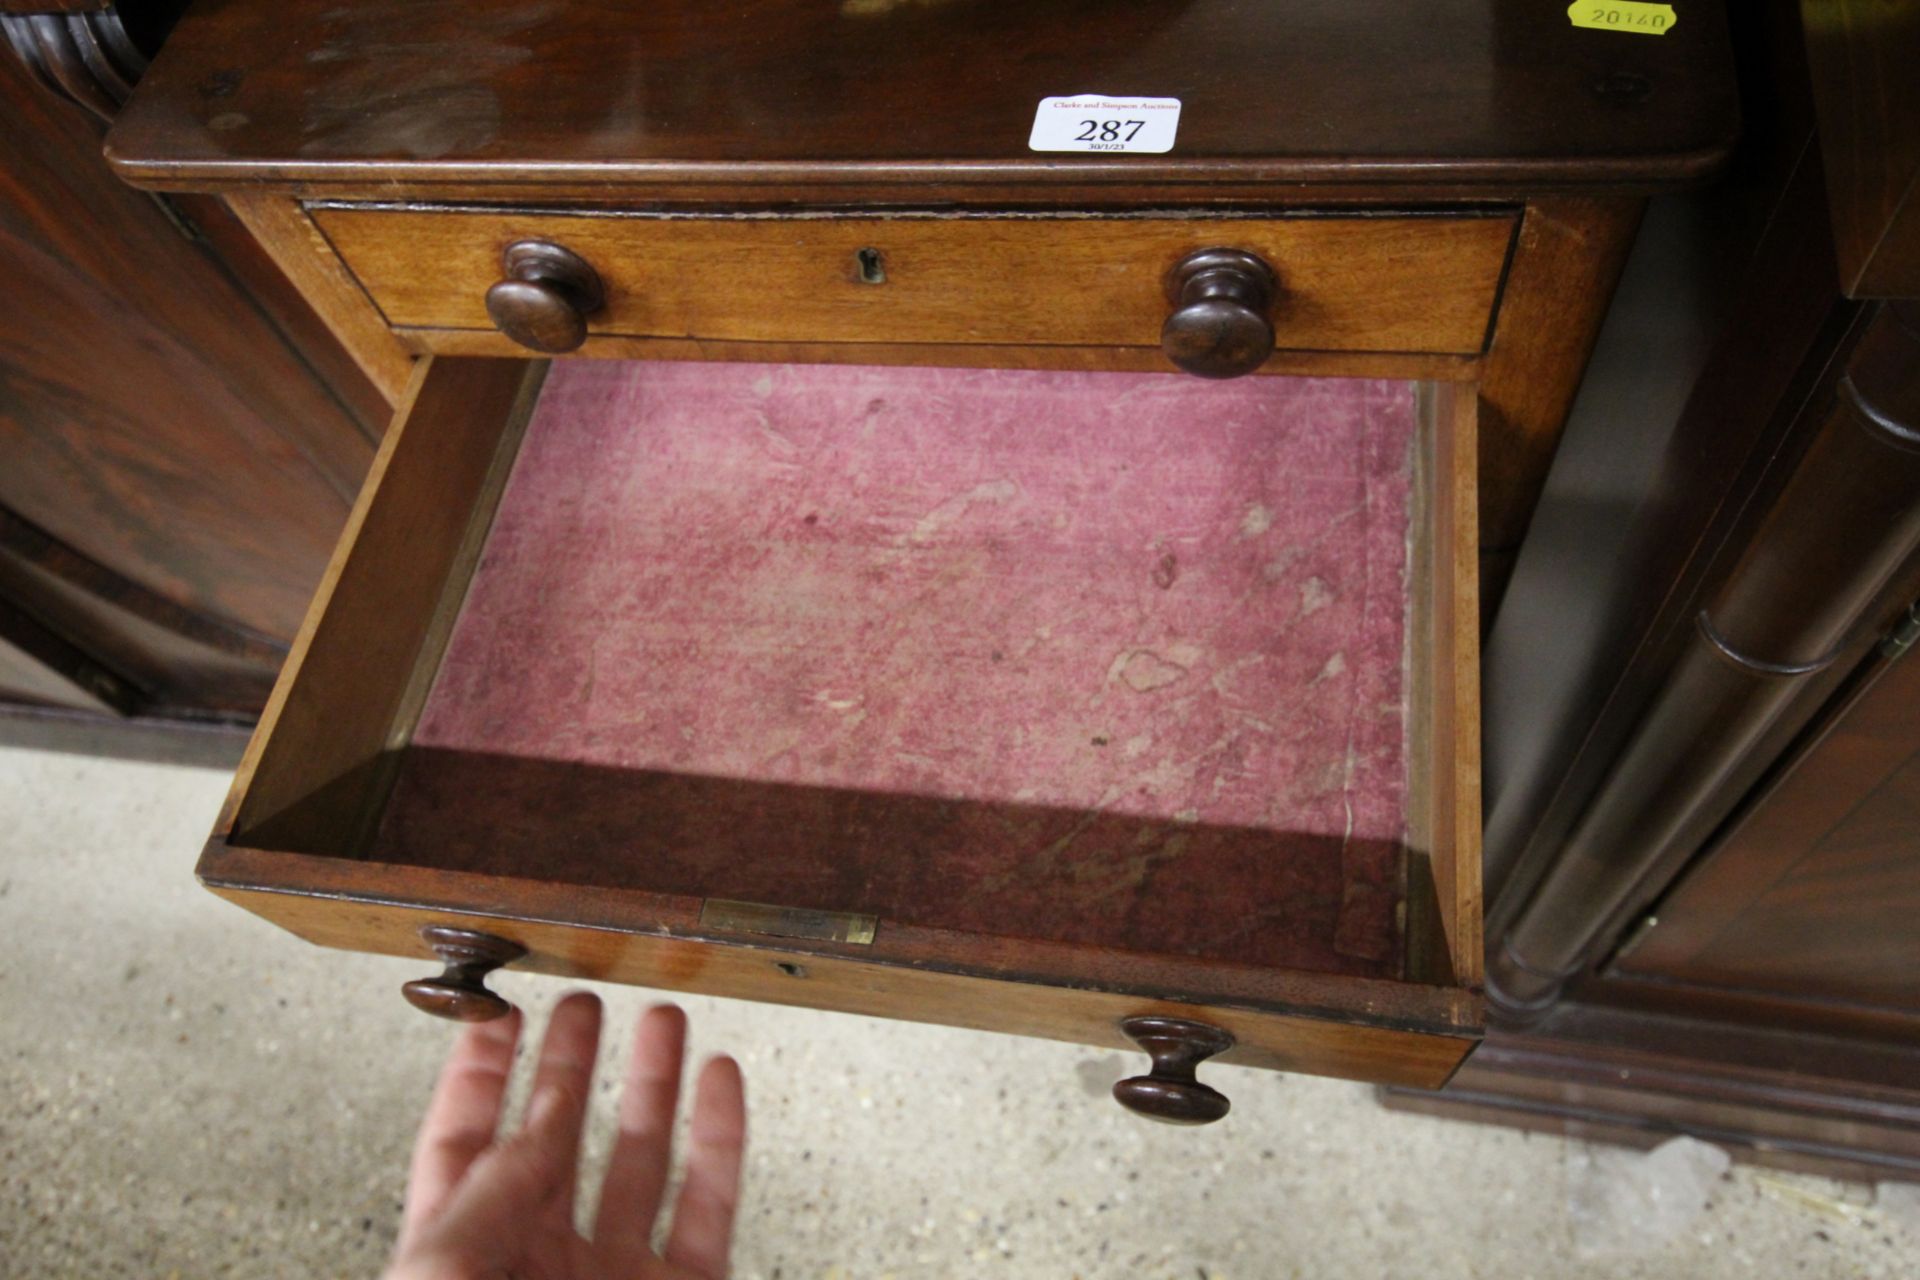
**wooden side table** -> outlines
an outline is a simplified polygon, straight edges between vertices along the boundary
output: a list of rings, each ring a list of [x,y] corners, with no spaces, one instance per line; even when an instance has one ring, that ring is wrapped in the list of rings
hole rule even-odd
[[[1192,1074],[1204,1057],[1435,1087],[1481,1031],[1477,638],[1482,564],[1497,595],[1647,192],[1709,174],[1737,129],[1721,17],[1703,8],[1657,35],[1580,27],[1554,5],[1309,3],[1260,14],[1214,0],[1155,6],[759,2],[721,23],[704,7],[678,0],[641,7],[565,4],[487,15],[454,3],[217,6],[185,19],[108,140],[120,174],[143,186],[223,192],[348,343],[424,356],[204,860],[208,885],[315,941],[418,954],[423,925],[450,967],[418,1000],[459,1017],[494,1011],[478,980],[492,963],[1151,1049],[1154,1066],[1121,1100],[1158,1118],[1207,1121],[1226,1109]]]

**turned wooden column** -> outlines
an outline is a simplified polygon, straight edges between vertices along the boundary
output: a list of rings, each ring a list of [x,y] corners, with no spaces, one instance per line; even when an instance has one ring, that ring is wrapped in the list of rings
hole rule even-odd
[[[102,123],[110,123],[149,63],[147,53],[138,47],[125,28],[113,4],[88,5],[47,0],[43,5],[5,6],[9,11],[0,14],[0,42],[11,46],[15,54],[44,85],[87,110]]]
[[[1727,780],[1806,682],[1829,667],[1855,637],[1878,593],[1920,546],[1920,304],[1890,303],[1877,308],[1850,354],[1815,437],[1719,588],[1696,616],[1688,644],[1610,774],[1574,827],[1553,866],[1489,949],[1489,996],[1508,1020],[1524,1020],[1551,1005],[1564,981],[1591,961],[1610,938],[1604,927],[1680,842],[1735,803]]]

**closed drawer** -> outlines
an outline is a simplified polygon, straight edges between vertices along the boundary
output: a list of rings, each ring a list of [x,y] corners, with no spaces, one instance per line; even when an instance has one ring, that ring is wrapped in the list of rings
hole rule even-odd
[[[425,331],[492,331],[485,295],[502,276],[505,247],[528,239],[558,245],[586,260],[604,284],[605,304],[587,319],[591,336],[769,343],[950,344],[1156,348],[1169,308],[1164,281],[1175,264],[1194,250],[1226,245],[1260,256],[1279,278],[1272,314],[1276,346],[1283,350],[1477,355],[1488,335],[1518,215],[1513,213],[1239,218],[692,216],[597,215],[319,205],[311,216],[393,327]]]
[[[1415,1086],[1441,1085],[1481,1033],[1472,390],[1351,379],[1208,382],[1178,375],[578,361],[432,357],[417,372],[199,867],[207,885],[316,942],[426,957],[422,926],[474,929],[525,949],[517,964],[552,972],[1124,1046],[1126,1018],[1175,1016],[1228,1034],[1227,1060]]]

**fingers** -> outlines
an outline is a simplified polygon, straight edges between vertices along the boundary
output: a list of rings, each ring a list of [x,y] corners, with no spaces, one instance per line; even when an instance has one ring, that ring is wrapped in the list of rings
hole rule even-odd
[[[710,1280],[725,1280],[732,1227],[737,1207],[746,1126],[744,1088],[739,1066],[731,1058],[719,1057],[707,1062],[699,1077],[689,1134],[687,1173],[675,1206],[672,1230],[663,1255],[667,1262]]]
[[[578,1106],[562,1086],[538,1088],[529,1103],[526,1125],[512,1138],[490,1148],[476,1158],[438,1216],[423,1223],[415,1240],[401,1242],[400,1260],[444,1263],[425,1266],[422,1274],[505,1274],[542,1230],[546,1209],[577,1176],[572,1152],[578,1140]]]
[[[532,1086],[532,1099],[557,1094],[561,1100],[561,1118],[553,1136],[558,1145],[552,1153],[570,1173],[557,1190],[551,1208],[554,1221],[571,1231],[577,1168],[582,1131],[591,1095],[592,1076],[601,1032],[602,1006],[598,997],[586,992],[573,992],[561,999],[550,1016]]]
[[[402,1225],[403,1239],[440,1212],[471,1164],[493,1142],[521,1025],[520,1013],[515,1009],[502,1018],[469,1026],[462,1032],[439,1077],[414,1147]]]
[[[650,1254],[652,1230],[658,1215],[670,1163],[674,1120],[680,1091],[686,1026],[685,1013],[670,1004],[650,1008],[637,1024],[632,1056],[619,1103],[618,1131],[603,1184],[594,1237],[596,1242],[613,1250],[616,1258],[637,1260]]]
[[[509,1140],[494,1142],[520,1027],[518,1014],[467,1029],[442,1072],[416,1147],[398,1258],[458,1260],[481,1270],[505,1268],[536,1235],[589,1247],[571,1229],[579,1152],[602,1022],[601,1002],[589,993],[573,993],[556,1005],[542,1042],[525,1127]],[[620,1105],[619,1130],[608,1167],[593,1247],[634,1266],[650,1257],[650,1239],[667,1182],[686,1035],[686,1016],[673,1006],[658,1006],[642,1016]],[[745,1141],[745,1105],[740,1070],[733,1060],[719,1057],[701,1071],[690,1127],[687,1173],[674,1213],[665,1261],[693,1276],[722,1280],[726,1273]]]

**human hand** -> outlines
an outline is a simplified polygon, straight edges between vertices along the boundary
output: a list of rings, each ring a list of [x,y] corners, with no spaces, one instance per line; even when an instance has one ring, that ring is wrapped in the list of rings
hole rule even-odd
[[[724,1056],[708,1061],[697,1082],[686,1174],[663,1253],[655,1254],[650,1241],[668,1177],[686,1027],[683,1011],[665,1004],[646,1011],[636,1028],[633,1056],[619,1103],[618,1126],[590,1239],[575,1228],[577,1164],[602,1019],[600,1000],[578,991],[560,1000],[548,1023],[523,1128],[511,1137],[495,1137],[520,1028],[519,1012],[465,1030],[443,1069],[416,1142],[398,1246],[385,1280],[724,1280],[738,1193],[745,1133],[744,1088],[737,1063]]]

